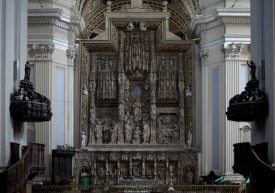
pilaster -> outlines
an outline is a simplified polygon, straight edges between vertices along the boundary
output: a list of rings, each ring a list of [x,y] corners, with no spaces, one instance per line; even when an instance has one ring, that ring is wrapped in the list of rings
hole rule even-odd
[[[39,44],[33,44],[32,49],[35,54],[34,69],[35,69],[34,78],[34,83],[36,92],[40,93],[50,99],[51,102],[53,98],[52,93],[52,59],[52,55],[54,51],[54,44]],[[52,144],[52,139],[53,125],[54,119],[49,122],[40,122],[42,123],[35,122],[35,142],[45,144],[45,155],[44,159],[46,168],[44,175],[50,175],[50,168]],[[51,103],[52,109],[53,109],[53,103]]]
[[[240,92],[240,87],[239,89],[240,83],[240,53],[243,46],[241,43],[237,44],[233,43],[223,43],[221,49],[223,53],[224,57],[224,66],[223,70],[224,70],[223,74],[225,75],[224,81],[224,85],[226,89],[224,91],[224,101],[223,106],[224,104],[223,110],[224,108],[225,112],[228,106],[228,102],[232,97]],[[233,144],[240,142],[240,132],[238,132],[239,124],[238,122],[228,121],[225,114],[221,114],[221,120],[225,120],[224,127],[223,137],[222,138],[225,155],[224,156],[223,171],[227,174],[232,174],[233,172],[232,167],[234,163],[234,157]]]
[[[75,66],[76,50],[73,48],[71,48],[67,50],[68,65],[67,66],[67,74],[65,84],[64,86],[67,88],[65,93],[65,110],[66,108],[65,112],[72,112],[66,116],[64,114],[65,119],[66,137],[66,144],[70,144],[71,147],[74,143],[74,128],[73,130],[74,121],[73,117],[74,107],[73,100],[74,102],[74,94],[73,96],[74,90],[73,86],[74,84],[74,72]]]
[[[13,93],[18,87],[17,86],[19,82],[24,76],[24,65],[26,61],[26,56],[27,52],[26,48],[27,26],[25,25],[27,20],[27,0],[16,0],[12,1],[0,1],[0,20],[2,24],[0,32],[0,59],[1,57],[0,66],[1,70],[0,74],[2,85],[0,97],[0,106],[1,110],[0,121],[0,141],[1,145],[0,150],[0,173],[9,165],[10,155],[10,142],[14,142],[19,143],[22,145],[27,145],[27,133],[26,124],[19,121],[14,120],[10,115],[10,111],[9,110],[11,93]],[[19,61],[17,81],[13,79],[13,67],[14,61]]]

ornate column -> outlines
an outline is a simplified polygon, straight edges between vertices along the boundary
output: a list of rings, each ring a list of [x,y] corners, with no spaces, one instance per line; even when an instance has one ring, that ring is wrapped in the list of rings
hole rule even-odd
[[[96,89],[96,69],[97,59],[96,54],[91,54],[91,63],[90,70],[89,89],[89,105],[90,103],[89,110],[89,119],[90,123],[89,134],[89,145],[94,144],[95,142],[95,130],[94,130],[96,123],[95,121],[96,117],[95,99]],[[84,82],[83,84],[85,84]]]
[[[120,39],[119,46],[119,54],[118,73],[118,85],[119,93],[118,104],[119,102],[118,108],[119,122],[120,126],[118,132],[118,144],[123,144],[124,142],[124,135],[123,131],[124,127],[124,114],[125,116],[124,108],[124,104],[125,86],[126,80],[124,72],[124,65],[123,67],[124,61],[124,39],[125,35],[123,32],[119,32]]]
[[[233,96],[240,92],[239,88],[240,84],[239,85],[240,79],[240,64],[239,55],[242,48],[242,44],[229,43],[231,44],[224,43],[221,49],[224,55],[224,69],[223,67],[225,77],[224,80],[224,88],[228,88],[224,90],[225,97],[223,105],[224,105],[223,109],[226,111],[228,103],[232,96]],[[224,113],[220,113],[220,120],[225,120],[224,131],[224,136],[221,138],[225,139],[223,142],[223,147],[224,147],[223,151],[226,152],[224,159],[225,160],[224,167],[225,172],[230,174],[233,172],[232,167],[234,163],[234,159],[233,144],[238,143],[240,138],[240,134],[237,129],[239,128],[239,122],[227,121],[226,115]]]
[[[87,134],[91,135],[91,129],[90,131],[88,127],[89,119],[89,108],[88,104],[89,96],[89,92],[86,93],[88,94],[85,94],[81,93],[81,117],[80,128]],[[81,90],[83,90],[83,87],[81,87],[85,85],[82,83],[88,84],[89,78],[89,72],[91,60],[91,55],[87,48],[84,46],[82,46],[82,76],[80,82],[81,86],[80,84]],[[89,145],[90,143],[91,138],[89,135]],[[78,132],[80,132],[79,129]],[[80,138],[79,136],[78,140]]]
[[[179,124],[180,130],[180,142],[184,144],[185,147],[185,131],[186,133],[185,126],[185,114],[184,105],[185,91],[184,93],[185,87],[184,79],[183,64],[183,55],[181,52],[179,55],[179,116],[180,126]]]
[[[150,86],[151,90],[150,101],[150,115],[151,121],[150,125],[151,129],[151,136],[150,143],[152,144],[156,143],[156,117],[157,113],[156,102],[156,81],[157,77],[156,70],[156,65],[155,46],[155,32],[152,31],[150,34],[150,38],[151,54],[151,59],[150,78]]]
[[[47,97],[51,100],[53,99],[52,92],[52,56],[54,49],[54,44],[34,44],[32,48],[35,54],[35,60],[34,64],[35,68],[35,80],[34,82],[35,88],[37,92],[42,94]],[[50,173],[50,164],[51,158],[50,158],[52,147],[52,128],[56,128],[53,125],[53,120],[49,122],[47,122],[35,123],[35,142],[45,144],[45,167],[46,165],[45,175],[49,175]],[[52,103],[53,107],[54,103]]]

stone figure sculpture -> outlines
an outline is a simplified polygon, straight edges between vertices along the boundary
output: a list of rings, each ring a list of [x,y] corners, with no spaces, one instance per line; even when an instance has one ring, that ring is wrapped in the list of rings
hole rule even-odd
[[[156,105],[154,104],[152,104],[151,109],[151,119],[154,120],[156,119]]]
[[[140,127],[136,127],[133,131],[133,143],[140,143],[140,138],[141,132],[139,128]]]
[[[87,85],[84,83],[83,82],[82,89],[82,93],[83,95],[87,95],[88,93]]]
[[[81,177],[89,176],[88,172],[86,171],[88,170],[82,169],[81,172]]]
[[[185,176],[186,178],[187,184],[193,184],[193,175],[194,177],[192,170],[191,172],[189,167],[188,166],[187,171]]]
[[[150,137],[150,124],[148,122],[144,121],[143,122],[143,143],[149,143]]]
[[[133,103],[134,117],[134,121],[137,122],[140,120],[141,120],[141,103],[139,99],[135,99],[137,100]]]
[[[85,133],[82,129],[81,134],[81,147],[86,147],[86,138],[87,138]]]
[[[250,61],[250,65],[248,61],[247,60],[247,64],[248,66],[251,70],[250,69],[251,78],[252,80],[256,80],[257,79],[255,73],[256,75],[256,66],[254,62],[252,61]]]
[[[192,134],[189,129],[187,136],[187,147],[191,147],[192,141]]]
[[[133,126],[129,119],[128,119],[125,125],[124,133],[125,137],[125,143],[130,143],[132,139],[132,130]]]
[[[106,125],[103,125],[103,143],[109,143],[110,139],[110,126],[108,124],[104,124]]]
[[[117,135],[118,132],[119,124],[114,121],[113,122],[113,129],[112,127],[110,131],[111,133],[111,138],[110,143],[116,143],[117,141],[118,133]]]
[[[97,125],[95,127],[95,139],[96,143],[102,143],[102,132],[103,126],[100,120]]]
[[[30,72],[31,68],[28,61],[27,63],[26,61],[25,68],[25,73],[24,80],[26,81],[30,81]]]

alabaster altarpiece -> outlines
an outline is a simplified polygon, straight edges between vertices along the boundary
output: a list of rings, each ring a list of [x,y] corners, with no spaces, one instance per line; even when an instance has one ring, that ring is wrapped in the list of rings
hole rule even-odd
[[[194,85],[192,71],[192,44],[162,43],[162,22],[146,22],[147,31],[142,31],[138,29],[127,31],[127,22],[112,22],[112,42],[107,44],[88,42],[82,42],[82,67],[81,78],[82,84],[87,85],[88,94],[83,94],[81,98],[81,131],[87,134],[87,147],[83,147],[76,151],[74,168],[78,183],[83,170],[91,177],[91,184],[122,184],[133,181],[157,184],[169,184],[172,180],[174,184],[194,184],[198,178],[198,150],[194,148],[193,127],[193,108],[192,99],[194,92],[190,95],[190,89]],[[189,95],[185,94],[188,89]]]

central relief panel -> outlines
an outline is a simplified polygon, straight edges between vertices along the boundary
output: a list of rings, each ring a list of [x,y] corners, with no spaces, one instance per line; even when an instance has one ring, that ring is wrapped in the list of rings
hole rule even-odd
[[[118,31],[118,52],[103,52],[87,51],[83,46],[83,65],[87,67],[82,71],[88,86],[88,94],[82,96],[82,118],[83,132],[87,134],[88,140],[87,146],[76,151],[75,170],[79,184],[82,176],[91,178],[91,184],[125,184],[133,182],[165,185],[170,183],[179,184],[193,184],[198,176],[198,150],[192,149],[192,123],[190,118],[192,114],[191,103],[191,97],[186,96],[185,89],[185,80],[190,84],[190,75],[188,81],[185,76],[188,72],[192,72],[190,67],[186,68],[186,61],[191,59],[191,54],[187,56],[186,51],[163,52],[157,51],[158,34],[156,30],[146,31]]]

